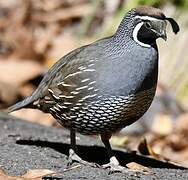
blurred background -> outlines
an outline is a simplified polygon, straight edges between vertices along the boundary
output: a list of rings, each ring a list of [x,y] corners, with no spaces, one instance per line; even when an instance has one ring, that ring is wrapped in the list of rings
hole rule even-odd
[[[67,53],[78,47],[92,42],[103,37],[111,35],[114,33],[122,18],[129,9],[141,5],[148,5],[161,8],[167,16],[175,18],[179,24],[181,31],[176,37],[173,33],[170,26],[168,26],[168,42],[158,41],[160,53],[160,69],[159,82],[157,90],[157,95],[149,111],[137,122],[133,125],[124,129],[113,137],[111,141],[113,146],[126,148],[137,151],[139,153],[163,160],[170,160],[188,167],[188,52],[187,48],[188,38],[188,0],[52,0],[0,0],[0,109],[4,110],[9,106],[29,95],[37,87],[46,71],[59,59]],[[29,121],[36,122],[48,126],[56,126],[60,127],[54,119],[49,115],[36,110],[25,109],[13,113],[13,115]]]

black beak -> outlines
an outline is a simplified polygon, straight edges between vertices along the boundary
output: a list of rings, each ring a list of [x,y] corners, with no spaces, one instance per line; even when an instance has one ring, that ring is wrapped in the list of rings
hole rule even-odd
[[[160,33],[159,32],[159,37],[160,37],[166,41],[167,39],[166,29],[162,29]]]
[[[156,34],[157,34],[158,38],[161,38],[165,40],[166,42],[167,38],[166,29],[167,24],[166,21],[157,21],[155,24],[155,28],[154,26],[155,30]]]

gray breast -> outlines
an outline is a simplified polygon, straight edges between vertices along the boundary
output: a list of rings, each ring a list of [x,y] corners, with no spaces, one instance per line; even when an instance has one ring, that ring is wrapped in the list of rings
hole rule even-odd
[[[125,96],[121,96],[103,97],[99,100],[88,104],[83,105],[81,107],[75,106],[71,109],[69,113],[61,113],[57,111],[57,107],[51,108],[51,112],[55,118],[57,118],[62,125],[68,128],[74,128],[78,132],[85,134],[100,134],[106,132],[114,132],[126,126],[131,124],[142,116],[146,112],[150,105],[153,99],[155,92],[155,88],[153,88],[148,90],[140,92],[137,94],[133,94],[126,97]]]
[[[114,57],[101,62],[97,62],[96,81],[96,85],[102,94],[117,95],[121,95],[125,96],[136,93],[140,90],[146,90],[151,88],[155,86],[157,82],[158,70],[158,55],[157,51],[153,48],[148,48],[137,47],[128,47],[134,49],[134,51],[126,51],[122,54],[118,55],[118,53]]]

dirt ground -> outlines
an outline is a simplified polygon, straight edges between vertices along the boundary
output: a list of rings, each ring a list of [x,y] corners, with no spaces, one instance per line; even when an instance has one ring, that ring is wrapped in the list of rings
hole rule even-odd
[[[131,172],[126,174],[120,173],[109,174],[109,170],[104,170],[100,168],[94,168],[87,166],[81,166],[65,171],[67,163],[67,158],[69,146],[69,132],[65,129],[44,126],[20,120],[5,114],[0,114],[0,168],[4,170],[7,174],[16,176],[23,175],[28,169],[47,169],[55,171],[57,174],[52,179],[102,179],[162,179],[179,179],[188,179],[188,170],[182,168],[171,164],[162,162],[146,157],[134,154],[133,152],[127,152],[122,149],[114,150],[115,154],[123,166],[124,166],[128,163],[133,161],[151,168],[151,173],[148,174]],[[99,139],[93,137],[83,136],[78,134],[77,143],[79,144],[78,149],[81,157],[86,160],[100,164],[107,163],[108,160],[106,152]],[[77,166],[76,162],[72,167]],[[49,179],[50,177],[45,178]]]

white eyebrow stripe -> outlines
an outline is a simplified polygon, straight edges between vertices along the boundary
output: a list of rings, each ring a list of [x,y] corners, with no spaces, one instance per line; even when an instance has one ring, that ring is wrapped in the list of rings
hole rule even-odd
[[[160,19],[148,16],[140,16],[138,15],[133,18],[138,19],[147,20],[154,21],[152,20],[157,21],[162,21],[162,19]]]
[[[144,47],[149,47],[147,48],[152,47],[148,44],[146,44],[144,43],[139,41],[137,36],[138,34],[138,32],[144,23],[145,22],[141,22],[137,24],[133,31],[133,37],[134,41],[138,43],[140,45]]]

